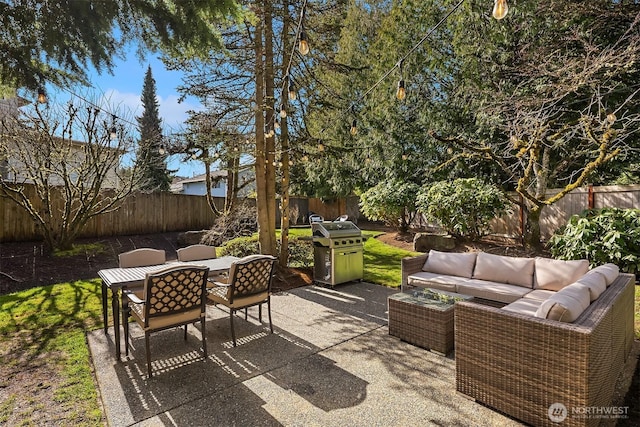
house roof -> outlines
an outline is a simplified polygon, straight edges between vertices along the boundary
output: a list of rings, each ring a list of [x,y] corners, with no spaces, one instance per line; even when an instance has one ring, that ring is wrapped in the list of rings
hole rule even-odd
[[[175,177],[171,185],[170,190],[172,192],[181,192],[185,184],[205,182],[206,178],[206,174],[200,174],[190,178],[184,177]],[[218,170],[210,172],[211,179],[212,181],[221,178],[227,178],[227,170]]]

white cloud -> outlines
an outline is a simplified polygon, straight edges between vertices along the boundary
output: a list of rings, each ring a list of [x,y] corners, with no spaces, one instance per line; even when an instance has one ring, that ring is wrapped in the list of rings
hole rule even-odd
[[[188,117],[187,111],[192,110],[196,111],[202,108],[199,104],[188,102],[189,101],[178,102],[179,98],[177,95],[170,95],[165,98],[157,95],[159,106],[159,114],[166,132],[176,131],[181,128]],[[118,112],[116,115],[121,116],[127,120],[135,122],[135,118],[141,115],[144,112],[141,100],[141,94],[137,93],[121,92],[115,89],[108,89],[103,98],[105,103]]]

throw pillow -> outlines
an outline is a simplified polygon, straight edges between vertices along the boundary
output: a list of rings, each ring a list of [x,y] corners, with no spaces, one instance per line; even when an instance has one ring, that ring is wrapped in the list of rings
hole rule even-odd
[[[589,294],[589,290],[586,286],[575,283],[564,288],[544,301],[542,303],[536,312],[535,316],[546,319],[567,322],[574,322],[579,316],[589,305],[590,299]]]

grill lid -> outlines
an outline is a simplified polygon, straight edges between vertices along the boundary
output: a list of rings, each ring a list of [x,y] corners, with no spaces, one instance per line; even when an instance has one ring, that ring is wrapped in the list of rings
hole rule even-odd
[[[355,224],[349,221],[339,221],[337,222],[324,222],[312,223],[312,233],[314,237],[321,237],[333,239],[348,237],[357,237],[361,236],[361,231]]]

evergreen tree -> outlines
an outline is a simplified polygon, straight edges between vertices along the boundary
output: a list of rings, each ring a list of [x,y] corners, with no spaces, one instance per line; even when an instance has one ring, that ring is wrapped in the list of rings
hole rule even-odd
[[[137,161],[141,168],[141,172],[144,178],[141,190],[160,191],[169,191],[171,179],[170,172],[166,166],[166,154],[161,154],[162,140],[161,120],[159,116],[159,105],[156,95],[156,85],[155,80],[152,75],[151,67],[149,66],[146,73],[143,85],[141,98],[144,110],[142,116],[137,118],[140,132],[140,138],[137,156]]]

